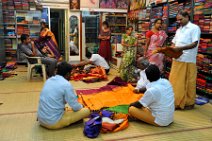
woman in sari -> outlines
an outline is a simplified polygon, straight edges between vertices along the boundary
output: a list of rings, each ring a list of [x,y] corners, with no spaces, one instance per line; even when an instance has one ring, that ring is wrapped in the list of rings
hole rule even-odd
[[[58,44],[54,35],[47,27],[45,22],[41,22],[41,28],[40,35],[39,39],[35,41],[35,43],[39,50],[42,46],[48,46],[50,50],[54,53],[54,57],[55,56],[57,60],[59,60],[61,56],[59,51]]]
[[[137,40],[135,36],[133,36],[133,28],[132,26],[128,26],[126,29],[126,34],[123,34],[122,37],[123,54],[123,56],[120,68],[120,77],[125,81],[129,82],[133,82],[134,78],[133,73],[134,75],[135,68],[136,56],[136,52]]]
[[[112,57],[111,45],[110,41],[111,35],[111,33],[108,22],[104,21],[102,24],[102,30],[101,28],[100,33],[98,37],[98,38],[100,41],[100,45],[99,49],[98,54],[104,58],[106,58],[104,59],[108,62],[110,62]]]
[[[158,66],[161,72],[163,71],[163,66],[164,55],[161,53],[154,54],[153,51],[155,51],[157,49],[162,47],[167,37],[168,37],[165,31],[161,30],[162,24],[162,19],[157,19],[154,21],[154,25],[152,29],[146,33],[146,47],[144,53],[144,54],[148,59],[151,64],[154,64]]]

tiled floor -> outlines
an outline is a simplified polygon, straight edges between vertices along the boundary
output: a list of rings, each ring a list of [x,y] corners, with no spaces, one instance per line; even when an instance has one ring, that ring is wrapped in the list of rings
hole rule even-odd
[[[36,120],[36,113],[39,100],[39,94],[41,90],[43,85],[42,78],[38,77],[34,77],[32,81],[28,82],[26,79],[26,67],[20,66],[16,71],[19,75],[12,78],[9,78],[3,81],[0,81],[0,103],[4,103],[0,107],[0,140],[3,141],[72,141],[80,141],[91,140],[83,136],[83,124],[75,124],[67,128],[62,129],[54,131],[45,129],[39,126]],[[121,140],[126,141],[130,140],[141,141],[176,141],[174,140],[183,141],[212,141],[212,105],[208,104],[203,106],[196,106],[195,110],[187,111],[176,111],[174,123],[168,127],[156,127],[140,122],[130,122],[129,126],[126,130],[115,133],[101,134],[98,138],[94,139],[98,141],[104,140],[109,141],[116,141]],[[98,83],[90,84],[86,84],[82,82],[71,82],[75,89],[80,89],[95,88],[103,86],[109,81],[118,73],[114,70],[112,70],[108,81]]]

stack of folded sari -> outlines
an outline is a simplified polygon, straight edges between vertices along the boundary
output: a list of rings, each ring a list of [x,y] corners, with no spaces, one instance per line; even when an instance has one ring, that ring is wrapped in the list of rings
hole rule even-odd
[[[195,0],[194,15],[194,23],[198,25],[199,25],[199,28],[200,26],[202,32],[208,33],[212,33],[212,21],[211,23],[212,19],[211,15],[212,13],[212,1],[210,0]]]
[[[202,53],[212,53],[212,39],[206,38],[202,38],[201,37],[199,46],[198,51]]]

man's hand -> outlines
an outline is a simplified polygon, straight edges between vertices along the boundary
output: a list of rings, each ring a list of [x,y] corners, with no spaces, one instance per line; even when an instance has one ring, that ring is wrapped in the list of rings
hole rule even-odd
[[[174,50],[172,51],[178,52],[182,51],[182,48],[180,47],[176,47],[172,48]]]
[[[139,93],[139,89],[134,89],[133,92],[137,94]]]

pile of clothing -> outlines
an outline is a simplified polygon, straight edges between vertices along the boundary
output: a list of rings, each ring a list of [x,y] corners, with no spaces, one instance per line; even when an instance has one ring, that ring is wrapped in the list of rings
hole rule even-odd
[[[198,73],[197,78],[197,91],[198,89],[197,93],[206,93],[211,95],[212,93],[212,76],[211,78],[212,70],[212,60],[210,56],[211,55],[207,55],[199,54],[197,56],[197,61],[198,71],[201,73]]]
[[[195,0],[194,17],[194,23],[200,26],[202,32],[211,33],[212,33],[212,22],[211,18],[212,8],[212,4],[211,0]]]
[[[103,80],[107,80],[107,76],[104,68],[103,68],[99,66],[94,66],[96,67],[90,67],[86,69],[81,68],[77,68],[73,70],[72,71],[71,76],[71,80],[79,81],[80,80],[84,82],[89,83],[98,82]]]
[[[150,14],[150,18],[154,20],[154,19],[159,18],[161,18],[163,15],[163,6],[157,6],[159,7],[154,7],[151,12]]]
[[[84,130],[84,135],[90,138],[96,138],[100,133],[117,132],[123,130],[127,128],[129,124],[128,121],[128,115],[126,114],[121,113],[117,113],[106,110],[103,110],[99,112],[95,112],[91,114],[90,118],[86,123],[85,121]]]
[[[17,66],[17,65],[15,61],[11,61],[9,62],[5,63],[7,64],[1,64],[0,67],[0,80],[4,80],[4,79],[12,76],[17,75],[14,71],[15,68],[16,70]]]
[[[207,55],[199,54],[197,56],[197,61],[198,69],[207,73],[210,73],[211,75],[212,71],[212,64],[211,66],[212,62],[212,59],[208,57],[210,56]]]
[[[202,38],[201,37],[199,46],[198,51],[204,53],[211,53],[212,55],[212,39],[206,38]]]

